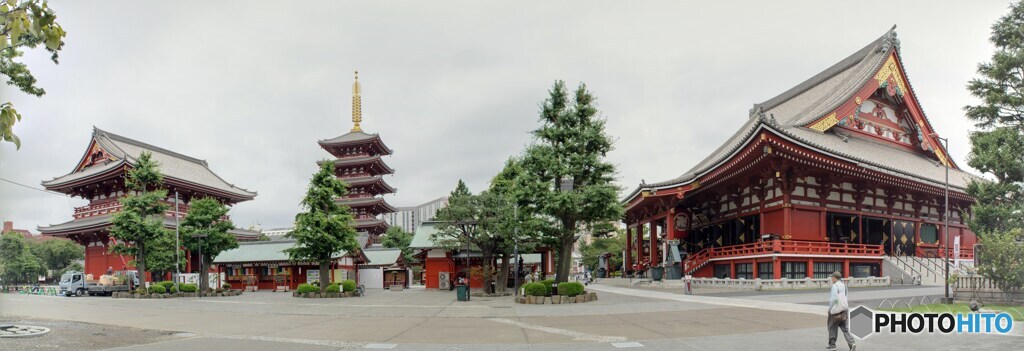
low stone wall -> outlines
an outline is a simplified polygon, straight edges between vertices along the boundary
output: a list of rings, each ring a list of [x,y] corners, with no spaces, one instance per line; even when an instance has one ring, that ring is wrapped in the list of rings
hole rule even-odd
[[[549,296],[517,296],[515,302],[519,304],[559,304],[584,303],[598,300],[597,294],[592,292],[586,292],[577,296],[564,296],[558,295],[547,297]]]
[[[133,292],[113,292],[111,297],[116,298],[139,299],[159,299],[183,297],[198,297],[198,293],[179,293],[151,294],[137,294]],[[237,296],[242,295],[242,290],[226,290],[222,292],[211,292],[203,295],[203,297],[214,297]]]
[[[302,298],[334,298],[355,297],[356,295],[355,291],[345,292],[316,292],[304,293],[300,294],[298,291],[293,291],[293,297]]]
[[[968,302],[972,300],[978,301],[984,304],[997,304],[1020,305],[1024,304],[1024,291],[1020,290],[1007,292],[1000,290],[990,279],[979,276],[969,276],[965,277],[958,277],[952,286],[955,300],[958,302]]]
[[[731,279],[709,278],[692,278],[692,288],[712,288],[727,289],[750,290],[785,290],[806,289],[827,288],[831,286],[831,282],[830,278],[822,279],[805,278],[801,279]],[[882,287],[891,285],[891,281],[889,277],[870,277],[866,278],[844,278],[843,281],[849,287]],[[683,288],[684,280],[674,280],[673,285]]]

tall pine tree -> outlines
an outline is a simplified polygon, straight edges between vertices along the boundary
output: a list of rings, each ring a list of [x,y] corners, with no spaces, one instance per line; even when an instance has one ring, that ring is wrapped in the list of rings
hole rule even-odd
[[[976,199],[969,224],[972,230],[977,233],[984,248],[981,252],[983,263],[979,265],[979,272],[1005,291],[1018,289],[1024,285],[1024,265],[1020,264],[1024,248],[1018,241],[1024,234],[1024,189],[1021,184],[1024,180],[1024,1],[1010,6],[1010,11],[993,25],[990,40],[997,47],[991,61],[978,65],[979,77],[968,83],[968,91],[981,100],[981,104],[965,107],[966,114],[981,130],[973,132],[970,138],[972,149],[968,159],[969,166],[991,176],[994,180],[973,180],[966,191]]]
[[[613,148],[612,139],[605,131],[605,120],[598,115],[594,97],[586,88],[585,84],[580,84],[571,100],[563,81],[557,81],[542,106],[540,119],[542,126],[533,132],[536,141],[527,148],[523,156],[518,195],[521,204],[527,204],[524,209],[540,217],[552,219],[541,225],[540,231],[549,243],[557,247],[557,280],[564,283],[567,279],[571,265],[571,255],[580,230],[599,222],[620,220],[624,211],[617,198],[618,189],[614,184],[615,167],[604,159]]]
[[[169,206],[162,201],[167,198],[167,191],[161,188],[163,181],[163,176],[160,172],[158,163],[152,159],[152,154],[148,152],[142,152],[132,168],[128,170],[125,185],[128,190],[127,194],[119,199],[122,208],[120,212],[114,214],[110,231],[110,235],[117,240],[117,245],[110,248],[112,252],[135,256],[134,261],[140,281],[144,281],[147,270],[146,261],[148,253],[148,244],[158,240],[160,236],[170,235],[164,225],[165,212]]]
[[[347,194],[347,185],[336,177],[333,162],[322,161],[319,171],[313,175],[305,197],[301,203],[304,211],[296,215],[295,229],[286,236],[296,240],[296,246],[285,250],[292,261],[309,260],[319,262],[320,288],[323,293],[331,281],[330,262],[334,255],[344,250],[352,253],[359,249],[356,239],[356,232],[352,225],[353,218],[347,206],[338,205],[334,200]]]

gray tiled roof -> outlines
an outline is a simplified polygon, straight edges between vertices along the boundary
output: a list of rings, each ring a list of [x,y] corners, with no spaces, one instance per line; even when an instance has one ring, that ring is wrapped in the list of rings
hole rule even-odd
[[[54,233],[69,232],[79,230],[92,229],[105,227],[112,224],[112,215],[107,215],[95,216],[42,227],[37,228],[42,234],[51,235]],[[259,232],[243,229],[236,228],[227,231],[240,240],[251,240],[259,237]],[[173,228],[177,225],[173,217],[164,217],[164,226],[167,228]]]
[[[894,27],[884,35],[833,66],[777,96],[755,105],[751,110],[750,115],[733,135],[728,138],[721,146],[680,176],[666,181],[640,185],[626,197],[626,202],[644,189],[652,189],[686,184],[716,167],[744,146],[756,132],[766,128],[826,153],[851,160],[887,173],[929,181],[937,185],[944,184],[945,169],[933,159],[908,151],[851,135],[841,136],[833,130],[822,133],[803,127],[833,111],[850,98],[873,77],[886,61],[891,50],[895,48],[898,56],[899,46]],[[960,170],[950,169],[949,177],[951,186],[962,189],[976,176]]]
[[[283,250],[296,246],[295,240],[283,240],[281,241],[261,241],[240,243],[238,248],[225,251],[220,254],[215,258],[213,263],[219,264],[228,263],[263,262],[280,262],[289,261],[289,257]],[[340,258],[349,254],[343,250],[332,255],[332,259]]]
[[[41,182],[46,188],[55,187],[113,169],[125,164],[133,164],[144,150],[152,153],[153,159],[159,163],[160,171],[167,177],[216,189],[233,195],[246,201],[253,198],[258,194],[236,186],[227,182],[214,173],[209,167],[206,161],[198,159],[118,135],[98,129],[94,127],[93,138],[101,147],[120,160],[104,165],[97,165],[50,180]]]
[[[384,144],[377,133],[369,134],[362,131],[357,131],[353,132],[350,132],[337,137],[318,141],[321,146],[335,145],[356,144],[375,141],[377,141],[387,154],[391,154],[393,151]]]
[[[401,254],[401,249],[368,249],[362,251],[367,258],[368,262],[363,265],[386,266],[394,265],[398,260]]]

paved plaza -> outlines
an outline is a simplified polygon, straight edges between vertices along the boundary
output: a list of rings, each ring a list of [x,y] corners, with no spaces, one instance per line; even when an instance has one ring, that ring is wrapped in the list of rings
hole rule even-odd
[[[514,305],[509,298],[475,298],[470,302],[455,302],[454,293],[414,289],[398,292],[371,290],[367,297],[338,299],[298,299],[282,293],[258,292],[230,298],[122,299],[95,297],[75,298],[0,294],[0,313],[3,320],[65,321],[116,328],[138,328],[149,333],[136,339],[140,342],[120,349],[130,350],[233,349],[244,346],[246,350],[308,349],[312,350],[377,348],[405,350],[592,350],[630,348],[685,350],[731,350],[756,348],[770,350],[815,350],[823,348],[825,336],[823,302],[827,297],[825,291],[765,292],[700,292],[696,295],[682,295],[678,291],[634,288],[613,284],[594,284],[590,289],[599,292],[600,300],[583,304],[555,305]],[[900,336],[881,334],[860,342],[863,350],[929,349],[941,346],[945,349],[1009,350],[1024,340],[1016,336]],[[894,298],[938,294],[933,286],[908,288],[870,289],[852,292],[854,304],[860,299],[875,300],[886,295]],[[32,340],[0,341],[0,349],[25,343],[48,342],[66,332],[58,326],[51,335]]]

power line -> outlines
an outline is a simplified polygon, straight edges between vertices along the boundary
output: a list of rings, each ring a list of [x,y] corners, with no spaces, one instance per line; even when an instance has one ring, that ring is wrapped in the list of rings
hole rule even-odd
[[[0,181],[3,181],[9,183],[26,188],[42,192],[49,194],[58,195],[65,197],[70,197],[69,195],[61,193],[59,193],[47,190],[34,187],[20,183],[6,179],[0,177]]]

